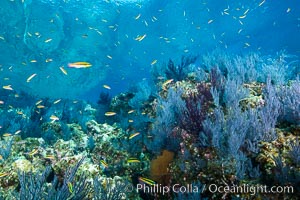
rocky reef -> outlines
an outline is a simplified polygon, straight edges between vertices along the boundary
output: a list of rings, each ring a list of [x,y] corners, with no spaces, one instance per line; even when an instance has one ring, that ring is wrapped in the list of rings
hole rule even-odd
[[[215,57],[204,57],[201,63],[206,63],[207,67],[195,68],[195,59],[182,57],[189,60],[178,65],[171,62],[161,68],[164,73],[154,77],[152,84],[143,82],[130,91],[115,96],[111,99],[101,100],[96,104],[83,101],[62,99],[37,99],[25,93],[20,93],[17,97],[8,91],[0,95],[1,128],[0,155],[0,195],[7,199],[30,198],[30,195],[40,195],[42,200],[46,195],[61,199],[189,199],[193,198],[202,199],[269,199],[274,197],[284,199],[297,199],[299,192],[300,171],[299,146],[300,121],[299,114],[299,93],[300,83],[297,77],[285,83],[276,83],[273,78],[245,70],[239,68],[252,66],[252,71],[259,71],[266,61],[256,55],[248,55],[243,58],[223,56],[223,61],[214,64]],[[233,188],[265,186],[293,190],[274,193],[263,192],[223,191],[213,192],[208,189],[213,186]],[[165,194],[156,189],[165,187],[174,189]],[[234,70],[234,64],[238,60],[245,64]],[[193,192],[182,191],[185,186],[192,186]],[[238,74],[238,69],[246,73]]]

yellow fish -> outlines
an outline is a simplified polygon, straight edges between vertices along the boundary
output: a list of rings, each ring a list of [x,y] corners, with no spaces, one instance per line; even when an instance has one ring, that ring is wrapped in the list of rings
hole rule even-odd
[[[107,112],[106,111],[105,116],[113,116],[117,114],[114,112]]]
[[[62,100],[60,99],[57,100],[52,103],[55,104],[56,104],[60,102]]]
[[[130,158],[126,161],[129,163],[141,163],[139,162],[141,161],[136,158]]]
[[[73,187],[71,182],[69,182],[67,183],[68,187],[70,193],[73,193]]]
[[[129,136],[129,139],[131,139],[139,135],[141,133],[138,132],[136,133],[134,133]]]
[[[259,2],[259,6],[262,6],[265,2],[265,0],[263,0],[260,4]]]
[[[33,78],[38,74],[35,73],[33,74],[29,77],[28,77],[26,82],[30,82],[32,78]]]
[[[149,185],[154,186],[156,184],[155,181],[152,180],[147,178],[139,177],[138,180]]]
[[[6,85],[8,86],[3,86],[3,89],[9,90],[13,90],[14,89],[10,86],[12,85]]]
[[[52,160],[53,159],[55,159],[55,156],[53,155],[46,155],[44,158]]]
[[[75,62],[73,63],[68,63],[68,66],[71,68],[88,68],[92,66],[89,62]]]
[[[9,137],[13,135],[10,133],[5,133],[1,136],[5,137]]]
[[[144,36],[139,36],[135,38],[135,40],[140,41],[142,41],[146,36],[146,34],[142,35]]]
[[[130,110],[129,112],[128,110],[128,114],[130,114],[136,111],[134,110]]]
[[[52,116],[51,114],[50,119],[54,121],[53,122],[57,120],[59,120],[59,118],[57,116],[53,115]]]
[[[108,164],[103,160],[100,160],[101,165],[106,168],[108,168]]]
[[[157,63],[157,60],[153,60],[151,63],[151,65],[153,65]]]
[[[142,14],[138,14],[135,18],[135,20],[139,19],[141,15]]]
[[[60,67],[60,69],[62,72],[63,73],[66,75],[68,75],[66,70],[62,67]]]
[[[103,88],[110,89],[112,88],[108,85],[103,85]]]
[[[45,40],[45,43],[49,43],[48,42],[52,41],[51,37],[50,39]]]
[[[166,86],[172,82],[173,82],[173,79],[170,79],[166,81],[162,84],[162,89],[165,90],[166,90]]]
[[[245,16],[249,11],[251,9],[247,9],[244,13]]]
[[[41,103],[42,102],[44,101],[42,100],[38,100],[40,101],[37,101],[35,105],[37,105]]]
[[[6,172],[2,173],[0,173],[0,178],[2,178],[10,174]]]
[[[43,105],[37,105],[37,108],[41,109],[46,107]]]
[[[33,149],[32,151],[27,154],[30,156],[32,156],[38,153],[39,150],[37,149]]]

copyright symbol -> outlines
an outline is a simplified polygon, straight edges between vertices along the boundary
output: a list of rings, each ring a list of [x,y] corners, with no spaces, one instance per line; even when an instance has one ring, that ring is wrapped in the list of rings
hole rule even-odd
[[[134,186],[130,184],[127,184],[125,187],[125,191],[128,192],[132,192],[134,190]]]

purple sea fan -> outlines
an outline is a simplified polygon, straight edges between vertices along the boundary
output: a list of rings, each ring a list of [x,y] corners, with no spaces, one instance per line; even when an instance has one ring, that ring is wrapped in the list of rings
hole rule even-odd
[[[197,92],[188,94],[188,96],[185,100],[186,106],[186,108],[183,115],[181,119],[181,124],[182,128],[194,135],[198,135],[202,130],[203,126],[202,124],[205,119],[210,107],[211,107],[213,103],[213,99],[212,96],[210,92],[210,85],[207,83],[199,83],[197,86]]]
[[[279,117],[281,121],[285,121],[296,124],[300,124],[300,111],[299,113],[300,107],[300,81],[298,78],[296,81],[292,82],[290,86],[286,86],[282,88],[281,89],[279,93],[279,97],[281,104],[281,112]]]

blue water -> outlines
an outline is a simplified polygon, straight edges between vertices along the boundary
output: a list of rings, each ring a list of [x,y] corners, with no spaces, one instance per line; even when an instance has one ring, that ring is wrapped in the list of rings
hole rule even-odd
[[[251,51],[260,52],[264,55],[275,54],[280,51],[285,50],[288,54],[299,55],[300,36],[300,9],[297,1],[290,0],[282,2],[276,1],[223,1],[217,3],[213,1],[93,1],[11,1],[1,0],[1,17],[0,44],[1,83],[6,84],[11,84],[14,90],[18,91],[22,90],[37,96],[57,98],[62,97],[87,99],[95,101],[103,84],[111,85],[113,95],[126,90],[133,85],[145,78],[149,78],[149,72],[152,68],[151,62],[156,59],[158,64],[166,63],[170,59],[177,60],[183,55],[199,55],[217,49],[240,54]],[[66,64],[76,61],[88,61],[94,65],[88,69],[68,69]],[[38,74],[30,83],[26,83],[26,79],[33,73]],[[66,77],[59,69],[63,65],[69,72]],[[134,39],[146,34],[145,38],[141,42]],[[54,61],[45,62],[49,58]],[[30,60],[38,60],[32,64]],[[2,80],[9,77],[9,81]],[[46,43],[47,38],[52,40]]]

